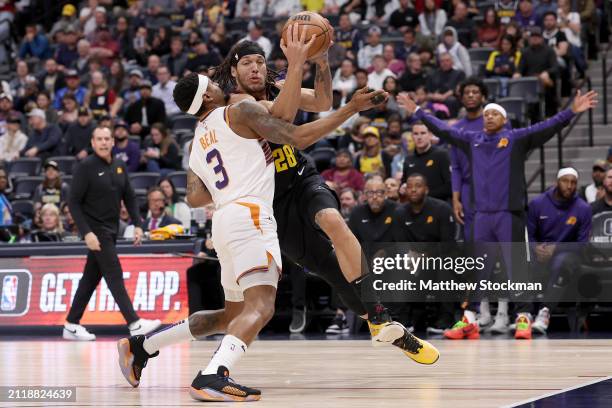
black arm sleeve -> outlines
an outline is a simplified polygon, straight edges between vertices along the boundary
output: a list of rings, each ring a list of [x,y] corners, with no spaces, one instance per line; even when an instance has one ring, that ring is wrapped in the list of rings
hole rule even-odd
[[[123,168],[123,174],[125,178],[125,188],[123,196],[123,200],[128,211],[133,225],[136,227],[141,227],[141,219],[138,207],[138,204],[135,193],[131,185],[130,181],[126,167],[122,163],[121,167]]]
[[[82,208],[82,202],[88,188],[89,171],[85,166],[79,165],[75,170],[71,184],[69,196],[69,208],[71,213],[80,233],[84,237],[87,233],[91,232],[91,228],[87,223]]]
[[[440,213],[439,217],[440,221],[440,242],[453,242],[455,237],[456,229],[456,224],[454,220],[451,207],[448,204],[444,203],[444,205],[440,207]]]
[[[438,168],[443,184],[438,185],[434,188],[430,188],[430,194],[431,196],[445,200],[452,196],[451,176],[450,169],[450,162],[448,154],[444,151],[438,151],[436,158],[439,167]]]

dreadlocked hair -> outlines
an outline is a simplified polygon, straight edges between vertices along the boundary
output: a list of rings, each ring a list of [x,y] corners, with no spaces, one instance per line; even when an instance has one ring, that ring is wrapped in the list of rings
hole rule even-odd
[[[261,55],[265,55],[260,46],[256,43],[249,41],[242,41],[242,42],[235,44],[230,50],[228,54],[221,64],[215,67],[215,73],[212,78],[226,94],[236,93],[237,83],[231,72],[231,67],[236,65],[238,61],[241,57],[236,58],[236,56],[245,56],[256,52],[244,52],[248,50],[254,50],[256,49],[261,52]],[[267,75],[265,80],[266,94],[269,96],[273,95],[276,88],[276,80],[279,74],[274,70],[268,67],[267,68]]]

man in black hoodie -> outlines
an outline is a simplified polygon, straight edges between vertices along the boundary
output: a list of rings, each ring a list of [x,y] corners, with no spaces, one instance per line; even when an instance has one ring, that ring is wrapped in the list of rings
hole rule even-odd
[[[451,185],[450,162],[449,156],[446,150],[431,145],[432,134],[422,122],[418,122],[412,125],[412,135],[415,145],[415,153],[405,159],[404,163],[402,179],[402,185],[406,182],[407,178],[412,174],[417,173],[424,175],[427,181],[429,190],[429,196],[435,198],[445,201],[450,200],[452,193]]]
[[[92,121],[88,108],[82,106],[78,111],[78,116],[77,121],[69,125],[65,134],[66,154],[75,156],[79,160],[83,159],[92,152],[90,141],[95,127]]]
[[[126,121],[130,127],[130,134],[139,135],[144,138],[149,133],[151,125],[156,122],[164,123],[166,119],[166,113],[164,103],[159,99],[151,96],[152,92],[152,86],[151,82],[144,80],[140,86],[140,90],[141,98],[128,107],[125,117]]]

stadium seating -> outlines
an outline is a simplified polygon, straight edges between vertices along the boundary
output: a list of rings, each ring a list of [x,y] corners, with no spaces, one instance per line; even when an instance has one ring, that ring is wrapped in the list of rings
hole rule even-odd
[[[37,158],[20,158],[15,160],[10,163],[9,171],[11,174],[16,173],[21,173],[26,174],[30,176],[35,176],[40,174],[40,172],[42,161],[40,158],[36,157]]]
[[[171,180],[174,185],[176,189],[176,192],[182,195],[186,194],[185,193],[186,187],[187,186],[186,173],[185,171],[177,171],[168,174],[168,178]]]
[[[27,177],[22,177],[16,180],[14,190],[14,195],[15,199],[31,199],[37,186],[43,182],[43,176],[25,176]]]
[[[156,184],[159,177],[158,173],[141,172],[139,173],[133,173],[129,175],[131,183],[133,188],[137,194],[146,194],[148,189]]]
[[[77,162],[75,157],[71,156],[58,156],[54,157],[50,157],[47,161],[55,161],[58,165],[60,172],[69,175],[73,173],[73,169]]]

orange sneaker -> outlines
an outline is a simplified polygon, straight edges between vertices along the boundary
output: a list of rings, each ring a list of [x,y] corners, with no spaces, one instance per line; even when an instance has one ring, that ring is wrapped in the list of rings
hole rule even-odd
[[[516,320],[516,324],[515,339],[528,339],[528,340],[532,339],[532,335],[531,320],[529,315],[525,314],[519,314]]]
[[[469,339],[480,339],[478,323],[474,322],[469,324],[465,316],[461,320],[456,323],[452,328],[444,331],[444,337],[454,340],[458,340],[466,338]]]

